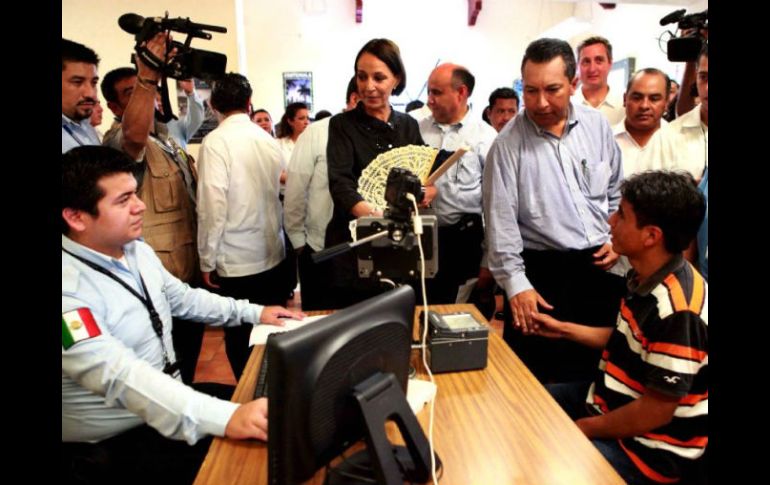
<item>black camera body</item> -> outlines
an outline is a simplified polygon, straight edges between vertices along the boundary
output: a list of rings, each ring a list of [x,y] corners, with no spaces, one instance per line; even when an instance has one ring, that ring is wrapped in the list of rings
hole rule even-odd
[[[406,194],[411,193],[415,198],[417,204],[423,201],[424,195],[420,179],[410,171],[402,168],[395,167],[390,170],[386,183],[385,199],[388,204],[385,215],[389,218],[399,221],[405,221],[409,219],[413,208],[412,202],[408,199]]]
[[[686,15],[684,9],[673,12],[660,20],[661,25],[677,22],[679,29],[695,29],[689,35],[669,40],[667,44],[667,56],[669,61],[674,62],[683,62],[696,61],[701,50],[705,40],[700,31],[702,29],[708,29],[708,8],[702,12]]]
[[[227,58],[224,54],[198,49],[190,47],[191,40],[196,37],[211,40],[211,35],[207,31],[226,33],[227,29],[223,27],[194,23],[188,18],[169,18],[167,12],[165,17],[150,17],[144,18],[135,14],[128,13],[121,16],[118,22],[122,29],[131,34],[135,34],[135,47],[136,53],[142,60],[146,64],[163,76],[182,80],[189,79],[193,77],[209,81],[219,79],[225,74]],[[158,58],[141,45],[151,39],[157,34],[165,31],[173,31],[188,34],[186,42],[171,41],[167,47],[167,52],[171,52],[175,47],[177,52],[173,58],[169,60]]]

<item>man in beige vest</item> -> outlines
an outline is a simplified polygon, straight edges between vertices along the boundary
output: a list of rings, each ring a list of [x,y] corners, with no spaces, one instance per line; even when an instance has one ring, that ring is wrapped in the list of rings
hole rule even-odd
[[[156,98],[160,75],[137,58],[137,69],[126,67],[113,70],[106,75],[101,85],[102,92],[116,120],[104,137],[103,144],[123,151],[138,162],[139,196],[147,207],[144,216],[143,238],[154,250],[166,269],[180,280],[195,286],[199,278],[198,259],[196,243],[195,182],[196,177],[192,158],[169,136],[166,125],[155,120]],[[174,344],[182,370],[183,382],[192,383],[204,329],[201,324],[174,319],[173,329]],[[159,34],[146,45],[158,58],[164,58],[165,35]]]

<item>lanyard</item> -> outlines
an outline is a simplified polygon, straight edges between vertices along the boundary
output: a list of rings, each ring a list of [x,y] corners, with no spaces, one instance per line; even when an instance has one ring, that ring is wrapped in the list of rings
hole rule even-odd
[[[69,126],[63,124],[62,127],[74,140],[80,146],[84,146],[84,143],[77,137]]]
[[[93,269],[107,276],[117,282],[143,303],[149,314],[153,329],[160,340],[161,344],[164,364],[163,372],[172,376],[178,371],[179,365],[177,362],[171,363],[170,362],[165,344],[163,340],[163,324],[154,306],[141,274],[139,276],[143,291],[146,295],[146,299],[132,288],[126,283],[111,272],[99,265],[74,254],[66,249],[62,248],[62,250]]]

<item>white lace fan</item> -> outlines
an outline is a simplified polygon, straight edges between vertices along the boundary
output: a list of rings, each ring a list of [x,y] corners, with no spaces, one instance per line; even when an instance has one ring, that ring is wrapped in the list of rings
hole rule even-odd
[[[423,183],[427,180],[438,150],[428,146],[408,145],[403,147],[396,148],[380,154],[363,170],[358,180],[358,191],[366,201],[373,205],[379,210],[384,210],[387,204],[384,198],[387,178],[391,169],[397,167],[409,170],[417,176]]]

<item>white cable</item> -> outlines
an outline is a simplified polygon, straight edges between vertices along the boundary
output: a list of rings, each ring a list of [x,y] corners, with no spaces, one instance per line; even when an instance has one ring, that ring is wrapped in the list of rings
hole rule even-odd
[[[431,470],[431,475],[434,485],[438,485],[438,481],[436,477],[436,467],[433,442],[433,427],[435,402],[438,391],[433,375],[427,362],[426,342],[428,327],[428,310],[427,295],[425,277],[425,261],[423,249],[421,242],[421,236],[423,232],[423,227],[415,197],[412,193],[407,193],[406,197],[413,202],[415,213],[413,217],[413,223],[417,237],[418,247],[420,256],[421,270],[421,285],[423,301],[423,332],[421,342],[423,364],[430,381],[434,386],[436,390],[434,395],[430,402],[429,413],[429,443]]]

